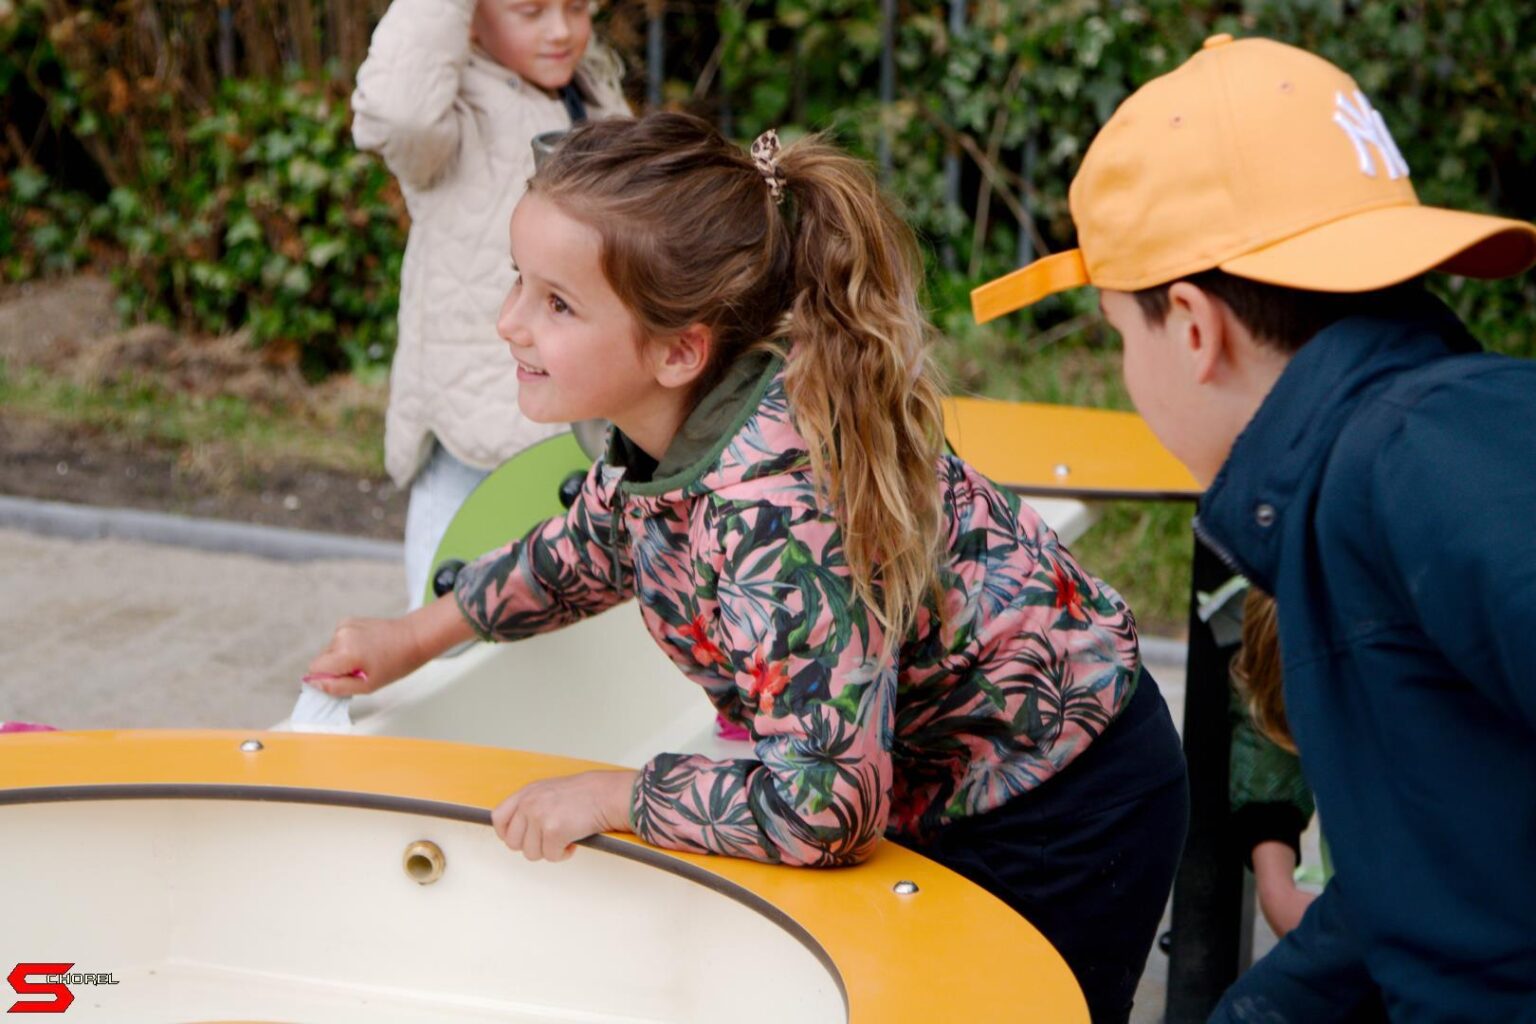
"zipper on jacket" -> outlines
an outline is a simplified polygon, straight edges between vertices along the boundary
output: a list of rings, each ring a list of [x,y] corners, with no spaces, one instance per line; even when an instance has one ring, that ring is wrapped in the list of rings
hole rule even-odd
[[[1254,575],[1223,545],[1214,539],[1206,528],[1197,513],[1192,519],[1192,527],[1194,535],[1199,541],[1207,546],[1229,570],[1251,580]]]

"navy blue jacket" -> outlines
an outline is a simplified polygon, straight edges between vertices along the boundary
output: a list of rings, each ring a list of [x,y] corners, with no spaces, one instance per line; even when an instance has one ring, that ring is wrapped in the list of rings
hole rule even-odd
[[[1328,833],[1337,873],[1329,888],[1395,1021],[1536,1019],[1536,363],[1478,352],[1457,320],[1429,298],[1399,319],[1349,318],[1323,331],[1294,355],[1202,500],[1196,529],[1224,558],[1277,599],[1287,715]]]

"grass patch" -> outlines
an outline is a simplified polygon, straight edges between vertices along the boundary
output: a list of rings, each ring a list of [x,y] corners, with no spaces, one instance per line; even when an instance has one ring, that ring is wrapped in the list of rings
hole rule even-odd
[[[142,375],[83,385],[66,376],[31,367],[15,369],[0,364],[0,402],[7,414],[55,425],[61,430],[100,434],[128,447],[147,446],[178,452],[183,467],[216,483],[255,477],[276,464],[290,463],[376,477],[382,475],[382,396],[363,386],[333,388],[301,406],[265,404],[226,394],[199,394],[170,389],[152,377]]]

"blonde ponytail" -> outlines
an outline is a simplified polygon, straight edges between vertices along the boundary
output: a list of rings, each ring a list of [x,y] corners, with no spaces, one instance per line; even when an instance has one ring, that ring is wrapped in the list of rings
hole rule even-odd
[[[793,298],[789,320],[791,347],[785,382],[798,427],[809,443],[814,473],[837,512],[855,588],[886,629],[886,655],[906,637],[923,603],[936,591],[943,519],[935,465],[943,450],[941,391],[930,357],[932,330],[919,304],[920,257],[914,236],[886,202],[866,165],[815,137],[790,145],[777,159],[794,207]]]

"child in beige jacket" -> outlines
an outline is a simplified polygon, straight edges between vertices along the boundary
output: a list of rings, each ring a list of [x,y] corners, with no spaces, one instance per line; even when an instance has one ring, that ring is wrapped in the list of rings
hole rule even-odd
[[[353,94],[353,135],[358,148],[379,153],[400,182],[412,220],[402,271],[397,349],[392,367],[385,439],[386,469],[398,486],[411,488],[405,537],[407,590],[413,607],[422,601],[433,553],[458,506],[486,473],[513,455],[565,428],[532,423],[518,411],[516,367],[495,330],[496,315],[513,276],[507,256],[507,224],[534,168],[530,141],[541,133],[566,129],[577,119],[630,114],[619,86],[618,60],[605,48],[593,42],[590,0],[394,0],[375,30]]]

